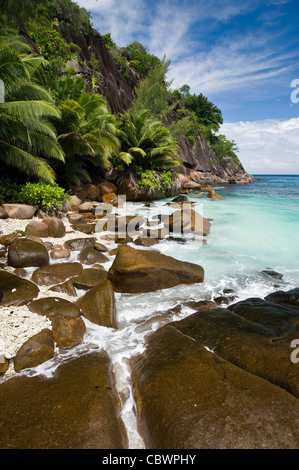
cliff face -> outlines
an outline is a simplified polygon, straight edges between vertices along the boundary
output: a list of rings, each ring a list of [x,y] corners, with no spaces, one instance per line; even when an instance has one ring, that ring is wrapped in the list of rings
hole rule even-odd
[[[138,74],[129,67],[127,71],[128,77],[124,78],[115,61],[112,53],[105,46],[99,32],[92,28],[86,33],[78,29],[72,28],[71,17],[68,21],[58,20],[59,25],[58,29],[62,38],[68,43],[72,42],[80,47],[79,58],[68,61],[67,65],[74,68],[77,74],[87,79],[89,91],[98,92],[105,97],[113,113],[120,113],[129,109],[134,98],[134,90],[140,80]],[[200,182],[246,183],[253,182],[253,177],[248,175],[241,164],[235,165],[229,156],[219,161],[214,153],[209,148],[205,137],[199,132],[193,144],[183,135],[179,140],[180,154],[184,165],[176,170],[182,182],[189,180]],[[166,125],[177,119],[174,111],[166,121]],[[34,46],[33,42],[27,35],[27,40]]]
[[[96,91],[105,97],[113,113],[118,113],[126,110],[130,107],[134,97],[133,92],[134,88],[138,82],[138,78],[134,72],[130,70],[130,77],[127,81],[119,70],[114,60],[112,53],[108,51],[103,42],[101,35],[94,29],[90,29],[89,33],[85,34],[70,27],[68,23],[61,21],[59,23],[59,31],[61,35],[68,43],[72,42],[80,47],[79,55],[81,60],[80,62],[74,59],[69,61],[68,65],[73,67],[77,73],[85,77],[88,81],[90,91]]]

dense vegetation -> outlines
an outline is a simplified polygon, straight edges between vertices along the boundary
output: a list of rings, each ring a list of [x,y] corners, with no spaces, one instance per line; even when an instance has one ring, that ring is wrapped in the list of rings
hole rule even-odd
[[[223,121],[221,111],[203,95],[191,95],[189,86],[185,85],[179,90],[173,90],[166,78],[170,63],[149,53],[142,44],[135,42],[121,49],[113,42],[110,33],[103,36],[104,43],[114,56],[115,61],[124,77],[128,79],[130,70],[137,72],[140,78],[131,109],[120,115],[113,115],[104,97],[97,93],[88,91],[86,79],[78,75],[66,64],[73,58],[80,62],[80,47],[64,40],[59,31],[60,20],[69,28],[86,32],[91,28],[90,14],[70,0],[41,1],[37,0],[0,0],[0,78],[5,86],[5,102],[0,104],[0,204],[9,186],[8,179],[13,180],[15,185],[9,200],[33,200],[37,193],[42,194],[45,184],[53,186],[52,196],[56,194],[58,207],[62,196],[58,189],[68,190],[71,186],[91,182],[94,175],[99,175],[109,168],[115,168],[121,173],[134,173],[141,185],[155,185],[155,172],[159,171],[165,184],[171,183],[171,172],[174,167],[181,164],[178,154],[178,139],[185,134],[192,143],[200,130],[207,139],[218,160],[228,154],[238,162],[236,144],[217,134]],[[171,111],[175,111],[176,118],[166,128],[163,123]],[[33,39],[34,49],[29,44],[20,33],[26,33]],[[100,69],[93,56],[90,61],[98,74]],[[23,193],[18,185],[28,183]]]

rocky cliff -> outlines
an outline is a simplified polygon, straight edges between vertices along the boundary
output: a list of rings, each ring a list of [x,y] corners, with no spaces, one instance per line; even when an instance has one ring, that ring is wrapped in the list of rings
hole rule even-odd
[[[73,68],[77,74],[83,76],[87,81],[89,90],[102,94],[106,99],[113,113],[121,113],[129,108],[134,98],[134,90],[140,80],[138,74],[128,66],[126,70],[126,79],[122,74],[114,58],[113,53],[106,48],[99,32],[92,28],[87,32],[73,27],[71,18],[67,19],[56,18],[61,37],[68,43],[73,43],[79,46],[78,59],[70,59],[66,65]],[[209,149],[207,141],[203,135],[199,132],[194,142],[190,142],[187,137],[183,136],[179,140],[180,156],[183,161],[183,166],[177,170],[182,183],[190,180],[200,183],[204,182],[217,183],[238,183],[245,184],[253,181],[253,177],[246,172],[241,163],[235,164],[229,156],[218,160],[214,152]],[[33,42],[27,35],[27,39],[36,50]],[[176,120],[175,111],[169,120]],[[165,124],[167,125],[167,118]]]

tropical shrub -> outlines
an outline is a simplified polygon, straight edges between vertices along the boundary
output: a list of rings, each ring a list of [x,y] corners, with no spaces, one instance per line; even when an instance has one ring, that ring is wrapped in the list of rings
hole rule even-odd
[[[164,127],[161,121],[150,118],[149,112],[146,109],[136,113],[132,108],[121,116],[119,135],[121,143],[121,150],[120,157],[122,160],[132,172],[139,170],[165,170],[181,164],[181,161],[178,156],[178,149],[176,141],[171,135],[168,129]]]
[[[31,81],[31,75],[44,61],[43,57],[32,54],[29,46],[22,38],[12,33],[4,34],[0,34],[0,79],[4,81],[5,91],[5,102],[0,104],[0,162],[1,172],[5,172],[6,167],[14,167],[30,177],[40,178],[52,183],[55,181],[55,174],[48,161],[49,158],[64,161],[64,154],[57,141],[55,129],[49,121],[49,117],[59,117],[60,113],[51,96],[44,88]]]

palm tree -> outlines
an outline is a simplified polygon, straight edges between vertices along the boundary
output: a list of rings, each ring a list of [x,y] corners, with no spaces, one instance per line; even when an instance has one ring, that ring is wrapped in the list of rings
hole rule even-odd
[[[115,117],[109,112],[106,100],[102,96],[91,93],[83,93],[77,101],[68,99],[62,102],[59,106],[61,113],[61,119],[55,119],[55,125],[58,132],[58,141],[65,153],[65,165],[57,165],[57,171],[60,179],[63,183],[79,185],[82,183],[91,182],[91,178],[90,173],[108,168],[110,164],[110,158],[113,153],[119,153],[119,140],[115,135],[116,129]]]
[[[49,94],[45,89],[31,81],[31,74],[43,62],[43,58],[29,53],[31,49],[23,39],[10,31],[4,35],[0,33],[0,79],[4,82],[5,92],[5,102],[0,104],[0,162],[2,175],[9,168],[16,168],[22,173],[39,178],[51,183],[55,183],[55,173],[47,161],[48,157],[64,161],[64,154],[58,142],[55,129],[49,121],[49,117],[59,117],[60,113]]]
[[[135,111],[131,109],[123,114],[121,120],[119,134],[122,150],[120,157],[125,164],[133,171],[137,166],[143,170],[162,170],[169,169],[175,166],[181,165],[181,160],[178,156],[178,149],[176,141],[172,137],[169,131],[163,125],[160,121],[150,118],[148,110]]]

